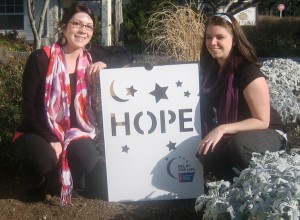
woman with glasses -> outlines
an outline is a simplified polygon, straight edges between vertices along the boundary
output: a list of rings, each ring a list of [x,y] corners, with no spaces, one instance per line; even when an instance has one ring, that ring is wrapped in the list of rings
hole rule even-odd
[[[270,105],[269,90],[267,85],[266,78],[260,70],[260,66],[257,62],[257,58],[254,49],[245,36],[242,29],[236,20],[232,15],[220,13],[210,17],[206,22],[203,45],[201,50],[200,59],[201,93],[200,99],[202,127],[202,139],[199,144],[198,155],[207,175],[211,174],[218,179],[223,179],[231,181],[236,174],[233,168],[240,171],[248,166],[253,152],[262,153],[266,151],[277,151],[285,148],[286,141],[285,130],[279,115]]]
[[[91,105],[91,87],[93,75],[98,74],[100,70],[106,67],[106,63],[100,62],[93,63],[90,55],[86,48],[92,38],[95,23],[93,12],[83,4],[73,4],[67,10],[59,24],[60,31],[58,41],[52,45],[36,50],[29,56],[24,70],[23,81],[23,110],[24,116],[13,141],[14,151],[16,159],[21,162],[22,169],[27,179],[26,189],[30,199],[45,199],[46,193],[55,194],[56,180],[59,187],[62,205],[69,203],[72,195],[79,194],[88,197],[106,199],[106,178],[104,162],[101,162],[93,142],[95,135],[95,120]],[[52,174],[57,171],[56,179]]]

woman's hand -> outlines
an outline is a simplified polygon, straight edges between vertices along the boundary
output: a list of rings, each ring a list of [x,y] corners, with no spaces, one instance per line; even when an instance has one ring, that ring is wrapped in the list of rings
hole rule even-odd
[[[57,161],[58,161],[62,152],[62,146],[60,142],[51,142],[50,144],[54,150],[56,154]]]
[[[97,79],[98,74],[100,70],[106,68],[107,66],[106,64],[100,61],[96,62],[90,65],[86,68],[87,79],[90,84],[92,84],[95,80],[96,79]]]
[[[267,83],[264,77],[259,77],[251,82],[248,86],[244,89],[243,94],[251,112],[251,117],[247,119],[238,122],[220,125],[207,134],[200,143],[198,150],[199,154],[206,154],[209,150],[213,151],[216,145],[220,140],[224,134],[235,134],[239,132],[251,130],[264,129],[268,128],[270,120],[270,107],[269,92]]]
[[[224,129],[222,125],[220,125],[211,131],[200,141],[198,149],[199,154],[204,154],[205,156],[210,149],[213,152],[216,145],[220,140],[223,137],[224,133]]]

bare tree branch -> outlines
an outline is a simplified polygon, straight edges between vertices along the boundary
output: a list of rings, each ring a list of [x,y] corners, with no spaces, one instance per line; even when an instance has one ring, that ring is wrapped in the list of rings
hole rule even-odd
[[[34,37],[34,39],[36,39],[38,35],[38,34],[35,21],[34,10],[34,4],[33,0],[27,0],[27,6],[29,18],[30,23]],[[36,43],[35,41],[34,43]]]
[[[45,16],[47,11],[48,5],[49,7],[50,0],[45,0],[44,3],[44,4],[40,17],[38,31],[38,35],[41,36],[43,32],[44,26]]]
[[[37,28],[35,19],[34,2],[35,4],[34,0],[27,0],[27,6],[30,24],[33,33],[34,41],[34,48],[37,49],[41,47],[41,39],[42,37],[44,24],[46,12],[50,2],[50,0],[44,0],[44,3],[42,11],[40,15],[39,24],[38,28]]]
[[[228,2],[224,7],[220,8],[219,7],[217,12],[227,12],[230,7],[235,3],[238,1],[236,0],[229,0],[229,4]]]
[[[207,12],[208,14],[220,12],[227,12],[233,14],[235,14],[248,8],[256,5],[261,2],[263,1],[261,0],[200,0],[199,3],[205,4],[211,9]]]
[[[263,1],[261,0],[255,0],[245,1],[239,0],[238,2],[231,6],[228,10],[229,13],[234,14],[238,13],[248,8],[255,6],[259,3]]]

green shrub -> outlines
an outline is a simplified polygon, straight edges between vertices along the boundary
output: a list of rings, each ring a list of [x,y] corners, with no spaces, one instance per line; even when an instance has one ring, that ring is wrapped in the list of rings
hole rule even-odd
[[[9,53],[7,53],[6,63],[2,63],[0,66],[0,123],[0,147],[1,151],[0,156],[0,161],[5,165],[11,165],[11,142],[15,131],[20,121],[21,115],[22,90],[21,85],[23,69],[25,64],[25,58],[19,58]]]
[[[0,44],[1,48],[4,48],[9,51],[20,51],[29,52],[33,50],[33,47],[27,42],[26,42],[24,38],[18,36],[18,32],[14,30],[15,31],[11,31],[4,34],[2,33],[0,33]]]
[[[254,45],[257,50],[259,57],[285,57],[300,56],[300,17],[283,17],[283,18],[271,16],[259,16],[257,20],[257,26],[249,26],[243,27],[244,31],[245,31],[250,42]]]

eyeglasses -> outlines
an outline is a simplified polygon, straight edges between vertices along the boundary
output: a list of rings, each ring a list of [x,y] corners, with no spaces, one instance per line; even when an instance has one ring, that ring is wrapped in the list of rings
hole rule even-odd
[[[94,29],[94,27],[90,25],[84,25],[82,22],[78,21],[72,21],[67,23],[71,23],[71,26],[74,28],[79,28],[77,29],[85,27],[87,31],[93,31]]]

